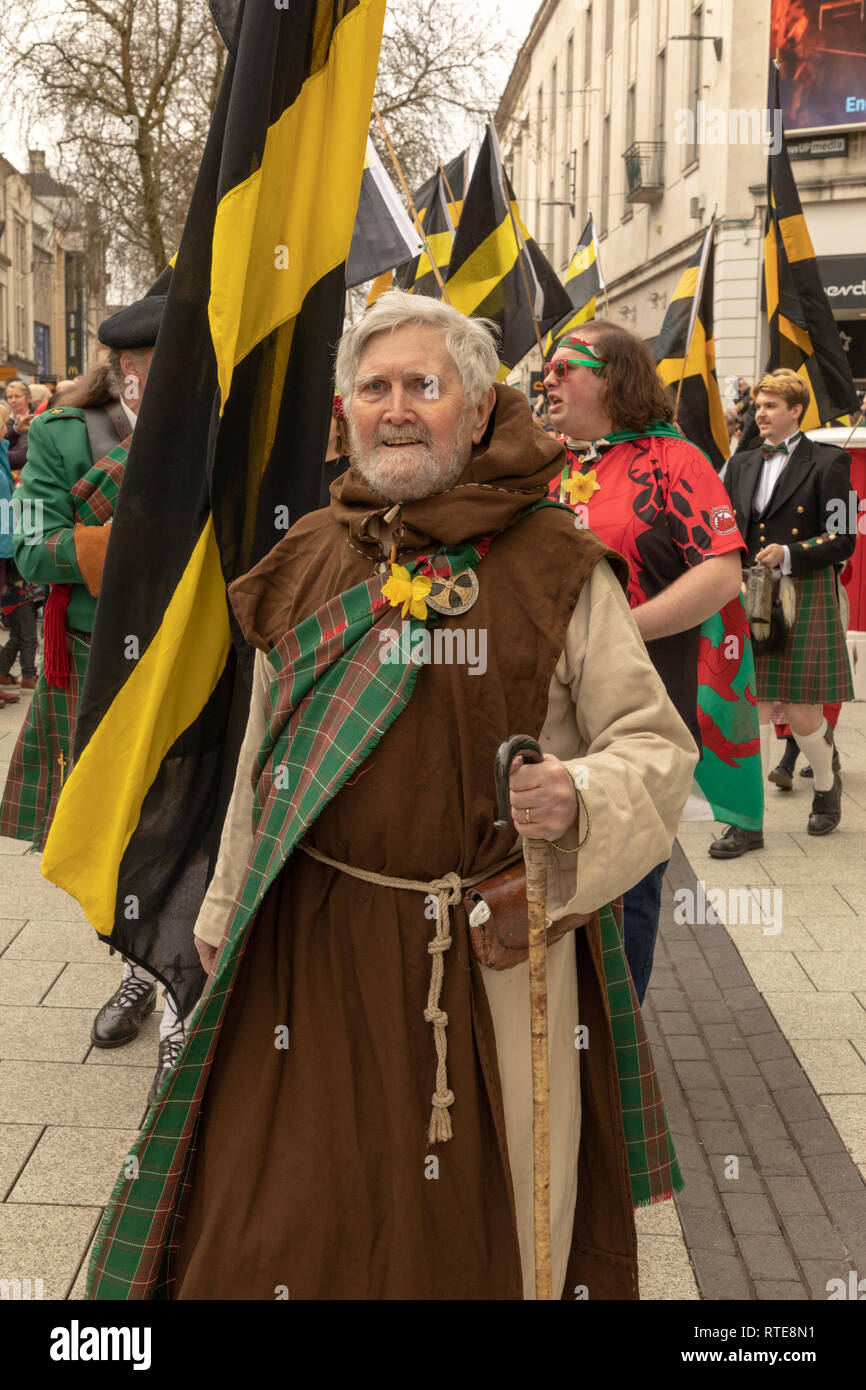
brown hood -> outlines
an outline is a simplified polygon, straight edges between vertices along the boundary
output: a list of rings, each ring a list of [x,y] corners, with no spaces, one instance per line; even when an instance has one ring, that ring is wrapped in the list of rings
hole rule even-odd
[[[401,514],[405,548],[412,550],[433,541],[451,547],[475,536],[505,529],[523,508],[546,496],[550,480],[565,464],[565,450],[556,437],[547,434],[534,423],[526,396],[511,387],[496,385],[496,403],[483,441],[473,449],[471,458],[458,483],[448,491],[404,504]],[[348,530],[353,541],[363,541],[361,530],[371,514],[386,511],[390,503],[372,490],[353,465],[331,487],[331,513]]]
[[[365,532],[366,522],[390,509],[388,501],[372,491],[354,467],[332,483],[330,508],[304,516],[252,570],[228,587],[232,607],[248,643],[268,652],[284,633],[323,602],[368,577],[381,553],[379,544]],[[451,490],[405,505],[402,512],[403,534],[400,553],[416,551],[432,543],[452,547],[470,538],[506,529],[523,509],[546,496],[549,482],[565,465],[564,446],[534,424],[526,397],[514,389],[496,385],[496,402],[484,440],[476,447],[460,480]]]

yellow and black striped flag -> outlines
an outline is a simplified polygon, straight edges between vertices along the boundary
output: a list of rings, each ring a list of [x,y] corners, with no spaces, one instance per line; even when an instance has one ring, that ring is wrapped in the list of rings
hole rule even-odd
[[[763,303],[768,317],[769,349],[766,371],[789,367],[809,384],[811,400],[800,422],[803,430],[819,427],[860,411],[850,368],[833,315],[819,275],[816,258],[797,189],[783,133],[777,153],[768,154],[768,202],[764,239]],[[738,450],[753,447],[759,437],[752,409],[744,427]],[[781,114],[778,67],[773,64],[770,108]]]
[[[386,0],[293,0],[288,10],[260,0],[212,5],[230,52],[180,245],[157,344],[112,527],[78,724],[73,766],[60,798],[43,857],[42,873],[77,898],[91,924],[119,950],[150,967],[169,986],[182,1016],[193,1005],[203,982],[190,929],[212,868],[248,708],[252,653],[232,626],[225,586],[256,563],[304,513],[317,508],[332,396],[332,347],[342,331],[346,264],[357,207]]]
[[[686,437],[708,455],[718,472],[728,458],[728,437],[723,405],[716,375],[713,317],[714,287],[714,216],[703,240],[681,276],[653,347],[658,373],[664,384],[676,389],[682,384],[677,420]]]
[[[469,153],[468,148],[435,172],[414,194],[413,199],[422,227],[426,230],[425,219],[439,179],[444,178],[448,215],[453,230],[458,226],[468,183]],[[396,283],[400,288],[409,289],[414,282],[414,275],[409,279],[414,261],[400,267],[396,271],[388,270],[374,280],[367,298],[367,308]],[[440,293],[436,285],[437,298]],[[430,273],[435,286],[435,279]]]
[[[501,334],[500,359],[503,365],[501,375],[505,376],[536,343],[536,324],[541,338],[574,308],[555,272],[522,223],[513,191],[503,169],[497,135],[491,122],[487,130],[468,189],[454,243],[447,281],[448,295],[453,305],[468,316],[486,317],[496,322]]]
[[[454,227],[459,225],[464,200],[469,180],[469,149],[465,148],[458,156],[449,161],[426,180],[413,196],[414,201],[423,225],[425,213],[432,205],[437,183],[441,176],[444,182],[449,216]]]
[[[604,287],[592,215],[590,214],[569,266],[564,283],[573,307],[571,314],[567,316],[549,333],[544,344],[544,358],[551,357],[557,341],[581,325],[597,317],[597,297]]]
[[[430,253],[426,249],[397,275],[399,287],[409,292],[441,299],[441,291],[431,264],[431,255],[443,281],[447,273],[454,240],[454,228],[449,211],[447,193],[441,173],[437,172],[434,189],[425,212],[423,226]]]

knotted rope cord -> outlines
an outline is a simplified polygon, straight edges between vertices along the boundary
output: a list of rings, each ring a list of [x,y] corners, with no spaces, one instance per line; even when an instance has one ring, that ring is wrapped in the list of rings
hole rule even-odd
[[[463,878],[455,871],[428,882],[397,878],[354,867],[335,860],[302,842],[297,846],[309,857],[360,880],[384,887],[420,892],[426,895],[435,895],[437,904],[435,936],[428,942],[427,950],[432,957],[430,983],[424,1020],[432,1025],[437,1062],[435,1091],[432,1097],[432,1108],[427,1137],[432,1144],[452,1139],[452,1127],[449,1110],[455,1098],[447,1083],[447,1044],[446,1031],[448,1016],[439,1006],[444,977],[444,953],[453,944],[450,932],[450,907],[462,901],[463,891],[500,872],[515,862],[514,852],[505,859],[468,878]]]

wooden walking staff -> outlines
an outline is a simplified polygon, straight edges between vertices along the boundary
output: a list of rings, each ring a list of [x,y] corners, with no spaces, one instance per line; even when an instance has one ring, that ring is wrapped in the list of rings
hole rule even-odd
[[[400,164],[377,105],[374,100],[373,110],[404,193],[410,215],[430,261],[431,267],[439,289],[446,304],[452,305],[445,284],[428,239],[426,236]]]
[[[529,923],[528,939],[533,1119],[533,1181],[536,1300],[552,1300],[550,1201],[550,1104],[546,961],[546,913],[547,853],[546,840],[525,838],[526,886]],[[517,735],[504,742],[497,752],[494,767],[498,810],[497,828],[506,828],[512,824],[509,787],[510,769],[515,756],[520,753],[526,762],[535,763],[543,761],[543,753],[538,743],[530,737]]]

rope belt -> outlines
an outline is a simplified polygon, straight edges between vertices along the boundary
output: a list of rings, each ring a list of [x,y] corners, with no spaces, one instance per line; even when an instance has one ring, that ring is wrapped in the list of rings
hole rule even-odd
[[[424,1020],[432,1025],[437,1060],[436,1089],[432,1097],[432,1110],[427,1137],[432,1144],[452,1139],[452,1128],[449,1110],[455,1098],[447,1083],[447,1048],[446,1031],[448,1016],[439,1006],[444,976],[443,954],[453,944],[450,932],[450,907],[461,902],[464,889],[472,887],[498,873],[515,862],[515,854],[468,878],[463,878],[455,871],[428,882],[409,880],[379,874],[334,860],[305,843],[296,846],[310,857],[359,880],[383,887],[413,891],[436,897],[436,930],[426,949],[432,957],[430,984]]]

